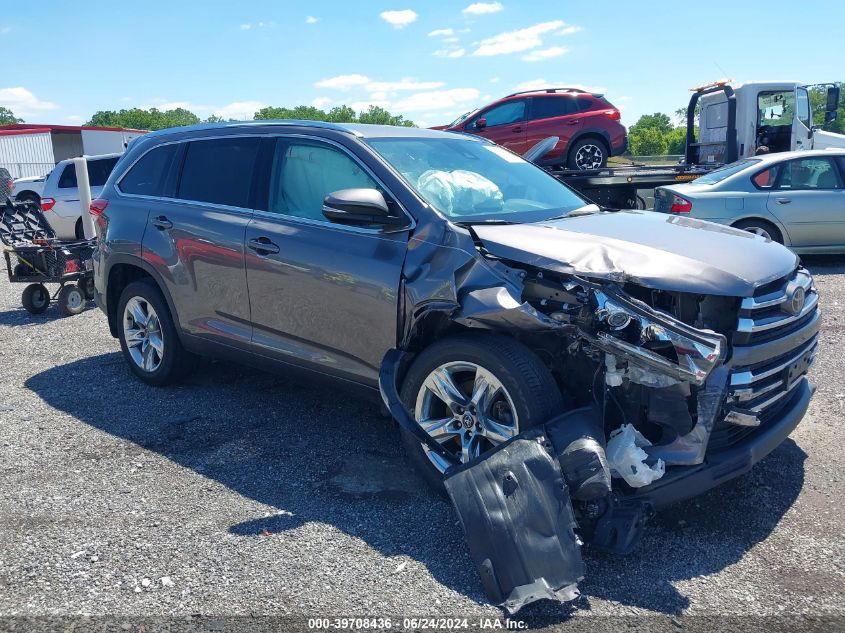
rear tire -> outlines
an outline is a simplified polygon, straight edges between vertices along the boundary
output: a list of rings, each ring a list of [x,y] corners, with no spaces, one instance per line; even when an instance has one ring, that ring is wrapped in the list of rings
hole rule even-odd
[[[47,310],[50,302],[50,295],[46,287],[42,284],[35,283],[27,286],[22,293],[22,303],[25,310],[34,315],[41,314]]]
[[[58,303],[62,313],[68,316],[74,316],[79,314],[84,310],[86,301],[84,291],[79,288],[76,284],[69,284],[62,287],[57,298]]]
[[[438,428],[445,446],[465,462],[460,449],[468,431],[463,418],[469,411],[476,422],[472,432],[478,435],[478,451],[481,455],[498,443],[529,428],[542,424],[561,411],[563,404],[561,393],[550,372],[534,353],[516,340],[496,334],[459,335],[440,340],[419,354],[410,367],[404,379],[400,395],[404,404],[415,418],[455,418]],[[498,383],[499,388],[477,408],[470,405],[458,412],[426,387],[434,375],[445,368],[460,386],[463,395],[470,396],[481,375],[486,376],[490,384]],[[404,446],[410,460],[434,489],[445,495],[443,480],[444,466],[407,430],[401,429]],[[471,367],[477,367],[486,374],[475,373],[470,381]],[[478,456],[468,452],[471,460]],[[501,432],[507,427],[508,434]]]
[[[774,225],[766,220],[758,219],[748,219],[735,223],[732,227],[753,233],[783,245],[783,238],[779,229]]]
[[[190,373],[195,366],[196,357],[183,348],[168,306],[159,288],[150,280],[141,280],[129,284],[122,292],[118,305],[118,336],[122,352],[131,371],[141,380],[150,385],[161,386],[179,381]]]
[[[81,240],[85,240],[84,229],[81,218],[76,222],[74,231],[76,239]]]
[[[94,282],[93,278],[89,277],[85,277],[77,280],[77,285],[83,293],[87,301],[92,301],[95,297],[95,291]]]
[[[567,165],[569,169],[579,170],[598,169],[606,166],[609,155],[609,151],[606,144],[600,139],[593,137],[579,139],[568,151]]]

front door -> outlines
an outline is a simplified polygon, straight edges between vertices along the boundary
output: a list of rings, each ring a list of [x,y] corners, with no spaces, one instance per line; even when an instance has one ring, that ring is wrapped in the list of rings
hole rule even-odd
[[[767,208],[786,228],[793,246],[829,246],[845,244],[845,194],[842,177],[835,165],[833,157],[807,157],[782,163],[775,187],[769,194]]]
[[[808,91],[805,87],[798,87],[796,90],[796,96],[795,100],[796,106],[792,132],[792,150],[813,149],[812,137],[813,135],[812,128],[813,124]]]
[[[253,344],[260,352],[316,370],[375,385],[382,357],[396,344],[399,281],[408,241],[408,231],[386,233],[376,229],[346,226],[329,222],[322,214],[323,200],[329,193],[346,188],[377,188],[389,195],[361,163],[344,148],[318,139],[279,137],[271,161],[266,211],[257,211],[246,230],[246,264],[253,328]]]
[[[529,149],[526,139],[526,131],[527,99],[515,99],[501,103],[479,113],[465,124],[464,131],[484,137],[521,155]]]
[[[184,147],[181,175],[174,197],[160,198],[148,204],[149,212],[143,240],[142,258],[158,272],[174,301],[182,330],[204,339],[237,347],[249,348],[251,330],[244,258],[244,240],[246,227],[253,214],[251,199],[252,183],[262,137],[246,136],[193,141]]]

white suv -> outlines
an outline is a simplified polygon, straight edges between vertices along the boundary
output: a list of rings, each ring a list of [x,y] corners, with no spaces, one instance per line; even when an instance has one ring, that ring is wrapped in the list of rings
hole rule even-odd
[[[44,185],[41,201],[41,209],[59,239],[83,239],[84,235],[82,226],[79,193],[77,184],[75,166],[72,159],[67,159],[58,163],[48,176]],[[97,198],[121,154],[107,154],[88,157],[88,172],[92,198]]]

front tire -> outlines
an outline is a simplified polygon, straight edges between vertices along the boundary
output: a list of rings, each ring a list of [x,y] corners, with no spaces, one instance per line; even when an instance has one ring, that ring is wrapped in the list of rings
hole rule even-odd
[[[562,398],[558,387],[549,371],[532,351],[513,339],[495,334],[457,336],[440,340],[419,354],[405,376],[400,394],[404,404],[423,428],[464,463],[471,461],[501,443],[527,429],[544,423],[562,409]],[[444,492],[443,475],[448,464],[422,444],[409,432],[402,429],[403,442],[408,456],[429,484],[440,492]]]
[[[131,283],[123,290],[118,305],[118,336],[124,357],[131,371],[145,383],[160,386],[175,382],[185,377],[194,367],[195,357],[183,348],[164,297],[158,287],[152,281],[142,280]]]
[[[62,313],[68,316],[74,316],[79,314],[84,310],[86,301],[84,291],[79,288],[76,284],[69,284],[62,287],[57,298],[58,303]]]

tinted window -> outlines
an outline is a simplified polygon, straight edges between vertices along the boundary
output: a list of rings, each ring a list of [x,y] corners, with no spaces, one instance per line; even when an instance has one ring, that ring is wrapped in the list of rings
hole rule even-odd
[[[748,159],[732,163],[711,172],[692,181],[698,184],[715,184],[759,162],[759,159]]]
[[[74,162],[65,166],[59,180],[58,187],[61,188],[77,188],[77,181]]]
[[[158,147],[145,154],[129,171],[122,179],[119,184],[121,191],[125,193],[142,195],[161,196],[169,195],[173,192],[164,192],[165,185],[178,145],[172,144]]]
[[[119,158],[115,157],[113,158],[90,161],[87,164],[87,168],[90,186],[102,186],[106,183]]]
[[[576,98],[577,105],[579,111],[585,111],[589,110],[593,106],[594,102],[592,98],[584,96]],[[608,108],[613,107],[609,105],[611,104],[606,104]]]
[[[571,114],[577,111],[577,105],[571,97],[559,96],[557,97],[535,97],[532,101],[532,119],[543,119]]]
[[[253,171],[261,139],[257,137],[241,137],[190,142],[187,148],[177,198],[231,206],[248,208]]]
[[[322,211],[323,201],[328,194],[342,189],[353,188],[379,188],[359,164],[341,151],[323,144],[280,141],[277,145],[272,166],[268,204],[268,211],[317,220],[325,220]]]
[[[89,179],[89,186],[93,187],[104,185],[117,162],[118,157],[108,159],[90,160],[87,163],[87,168]],[[78,185],[74,163],[69,163],[64,168],[59,180],[58,188],[76,188]]]
[[[525,100],[518,100],[501,104],[492,108],[486,112],[481,114],[481,118],[485,118],[487,127],[512,123],[524,120],[525,116]]]
[[[841,182],[832,161],[826,158],[808,158],[788,162],[784,165],[778,185],[778,189],[836,189],[841,188]]]

